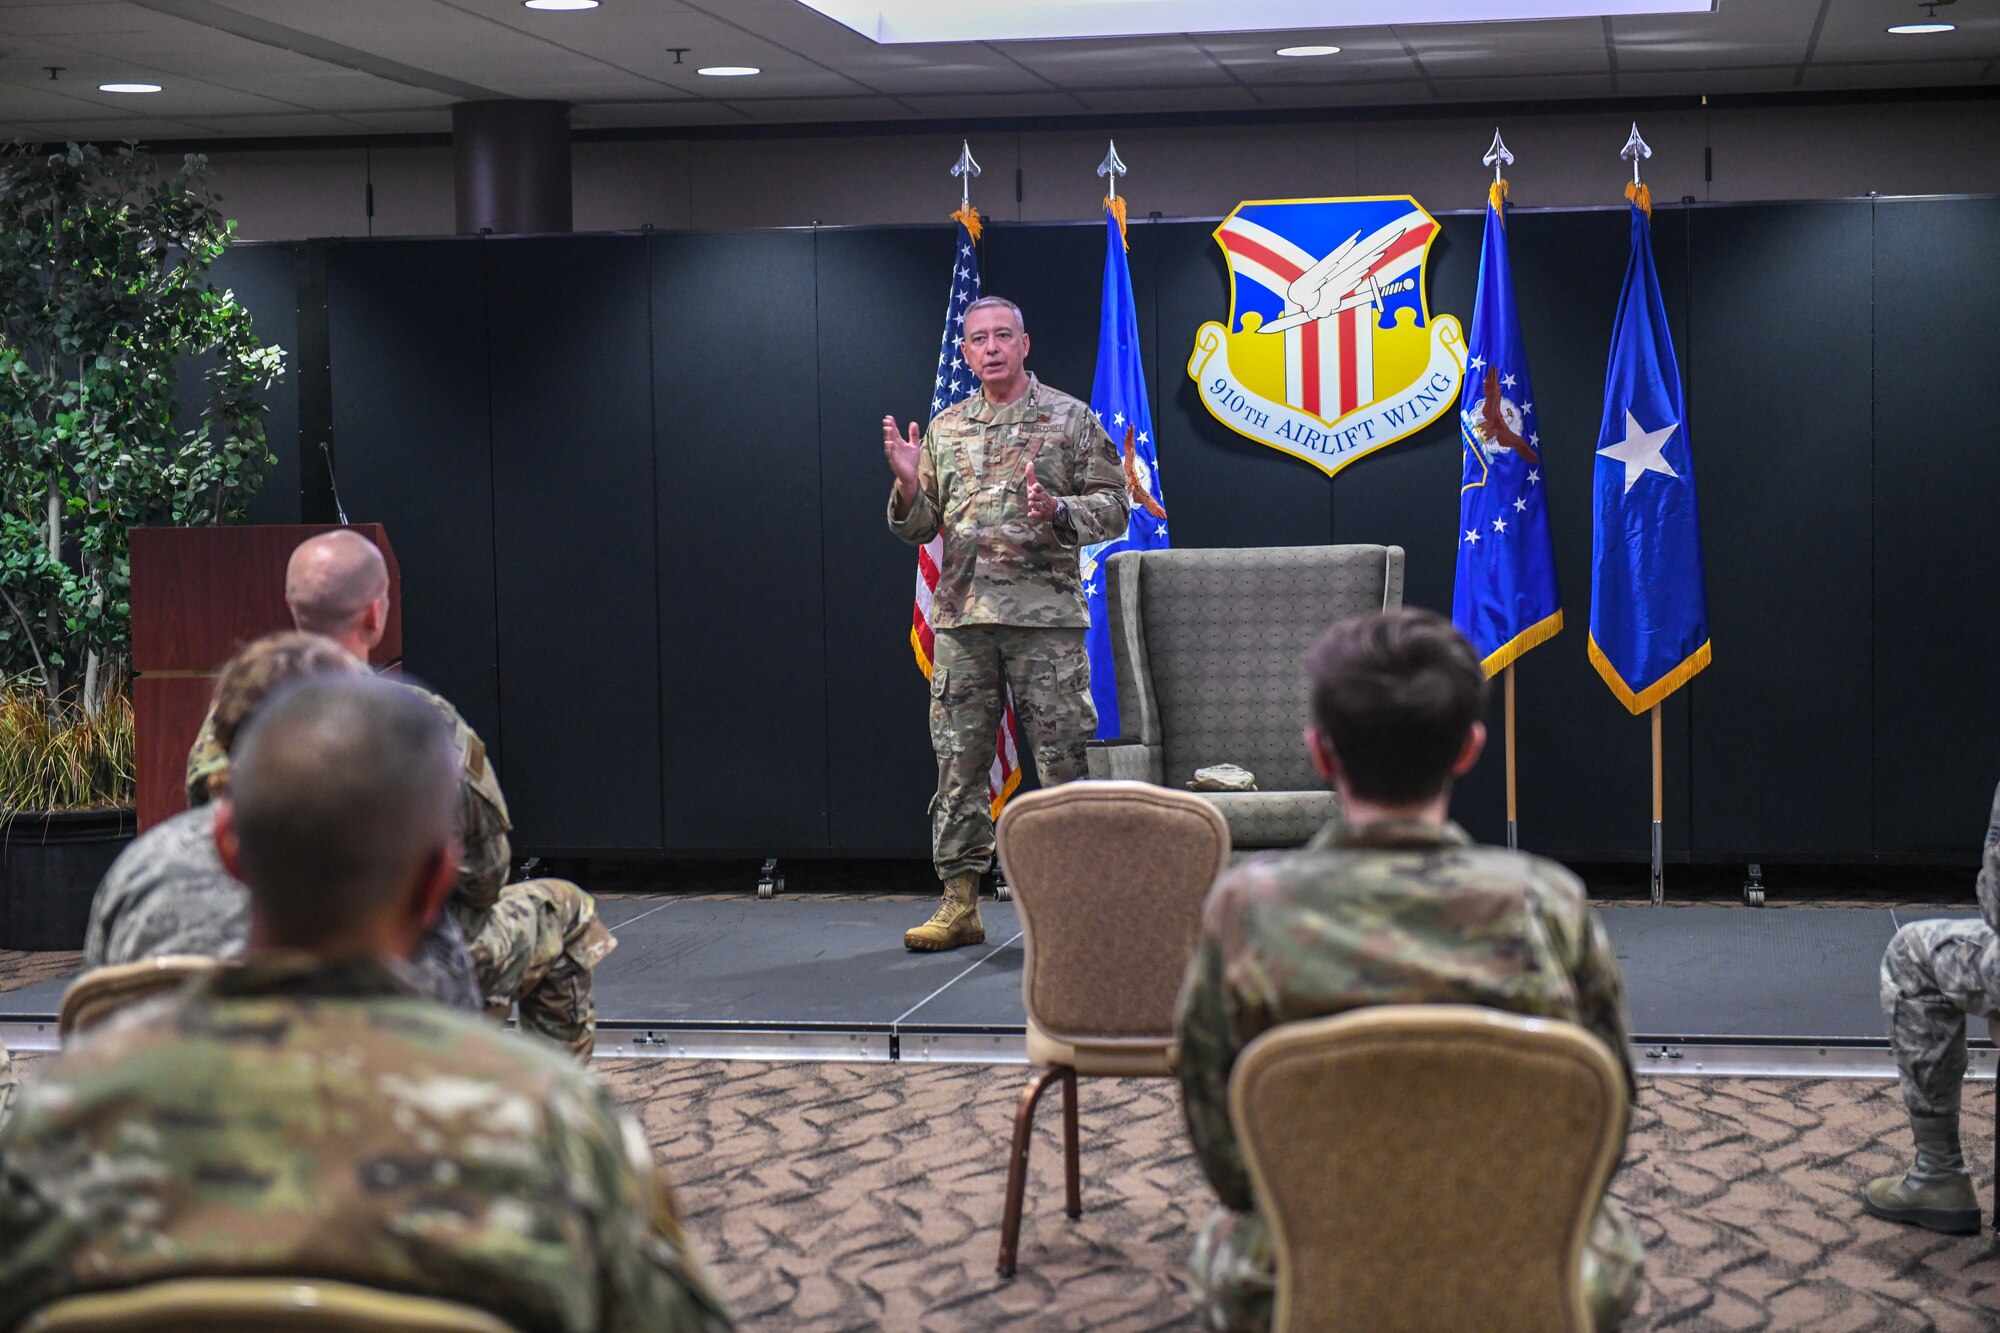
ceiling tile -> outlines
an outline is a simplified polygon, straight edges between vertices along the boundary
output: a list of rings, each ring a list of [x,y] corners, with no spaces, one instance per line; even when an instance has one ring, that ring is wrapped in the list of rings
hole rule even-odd
[[[1819,10],[1819,0],[1762,0],[1755,4],[1729,3],[1713,14],[1619,18],[1610,22],[1621,75],[1626,71],[1681,71],[1693,73],[1735,65],[1797,65],[1805,58]]]

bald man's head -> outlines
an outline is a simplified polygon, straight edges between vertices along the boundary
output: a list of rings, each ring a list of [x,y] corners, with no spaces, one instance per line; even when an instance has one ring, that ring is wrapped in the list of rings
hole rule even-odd
[[[457,758],[450,729],[435,708],[404,685],[366,675],[309,677],[277,691],[249,721],[232,752],[227,857],[250,889],[253,911],[266,944],[309,948],[323,940],[376,937],[381,924],[414,921],[413,912],[434,917],[434,904],[416,901],[434,886],[439,902],[456,869],[454,818],[459,787]]]
[[[380,639],[386,625],[390,577],[380,549],[353,530],[339,529],[314,536],[299,545],[288,560],[285,598],[299,630],[334,638],[362,658]]]

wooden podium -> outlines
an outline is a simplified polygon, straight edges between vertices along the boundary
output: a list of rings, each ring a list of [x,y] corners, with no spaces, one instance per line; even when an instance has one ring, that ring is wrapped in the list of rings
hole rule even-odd
[[[241,646],[263,635],[294,627],[283,597],[287,560],[300,541],[340,525],[242,526],[137,528],[130,532],[131,598],[138,816],[142,831],[185,809],[185,761],[210,703],[214,675]],[[353,529],[376,544],[385,556],[391,581],[388,627],[370,662],[389,665],[402,657],[400,566],[380,524],[354,524]]]

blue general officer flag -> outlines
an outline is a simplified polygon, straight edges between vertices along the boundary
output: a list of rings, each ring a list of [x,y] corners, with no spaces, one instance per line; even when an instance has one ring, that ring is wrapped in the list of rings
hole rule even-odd
[[[1633,714],[1644,713],[1709,664],[1711,650],[1693,472],[1681,382],[1650,244],[1650,197],[1644,186],[1629,186],[1631,247],[1611,348],[1595,467],[1590,660],[1611,689]]]
[[[1107,249],[1103,280],[1100,338],[1090,407],[1121,452],[1129,432],[1132,443],[1131,457],[1138,484],[1158,503],[1161,495],[1149,398],[1141,360],[1136,316],[1122,223],[1110,207],[1106,207]],[[1169,545],[1166,518],[1149,513],[1135,491],[1126,534],[1083,549],[1079,566],[1092,617],[1087,636],[1092,689],[1099,717],[1099,738],[1121,736],[1115,667],[1110,644],[1104,563],[1118,551],[1156,549]]]
[[[1478,287],[1468,341],[1469,356],[1459,416],[1464,455],[1452,620],[1476,648],[1489,677],[1559,631],[1563,624],[1547,512],[1539,436],[1527,362],[1515,305],[1504,218],[1505,182],[1496,182],[1489,194]]]

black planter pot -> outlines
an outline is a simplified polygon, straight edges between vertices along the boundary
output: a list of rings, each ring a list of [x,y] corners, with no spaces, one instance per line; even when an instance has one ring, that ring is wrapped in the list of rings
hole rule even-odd
[[[136,811],[131,807],[72,811],[22,812],[0,818],[0,948],[31,950],[73,950],[82,949],[94,890],[114,860],[136,835]]]

